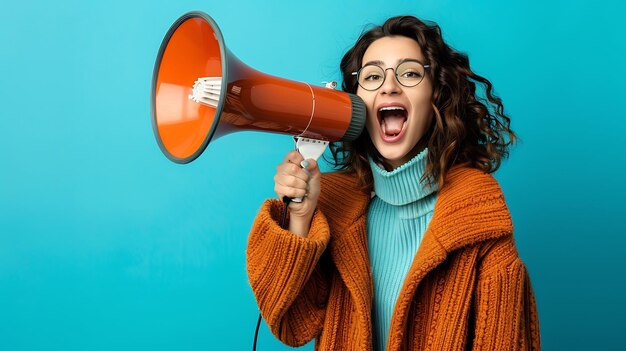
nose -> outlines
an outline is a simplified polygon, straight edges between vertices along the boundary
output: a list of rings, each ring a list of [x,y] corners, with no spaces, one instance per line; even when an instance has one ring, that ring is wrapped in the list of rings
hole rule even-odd
[[[380,93],[389,94],[399,94],[402,90],[395,76],[395,72],[393,68],[387,68],[385,71],[385,78],[383,84],[380,88]],[[391,72],[388,71],[391,70]]]

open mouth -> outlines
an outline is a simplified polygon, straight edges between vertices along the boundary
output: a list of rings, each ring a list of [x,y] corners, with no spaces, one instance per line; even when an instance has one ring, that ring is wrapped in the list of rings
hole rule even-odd
[[[388,106],[381,107],[378,111],[378,118],[381,129],[381,135],[385,141],[395,141],[402,135],[406,124],[408,114],[405,108],[398,105]]]

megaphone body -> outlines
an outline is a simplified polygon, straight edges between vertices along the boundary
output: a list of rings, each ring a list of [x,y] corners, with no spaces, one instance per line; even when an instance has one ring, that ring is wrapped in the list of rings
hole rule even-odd
[[[360,98],[352,94],[269,75],[247,66],[227,49],[218,26],[210,16],[201,12],[189,12],[180,17],[169,29],[160,47],[153,74],[151,101],[152,124],[156,139],[163,153],[171,160],[177,163],[188,163],[197,158],[206,148],[210,142],[226,134],[236,131],[252,130],[293,135],[305,141],[310,140],[325,145],[329,142],[355,140],[362,131],[366,117],[365,105]]]

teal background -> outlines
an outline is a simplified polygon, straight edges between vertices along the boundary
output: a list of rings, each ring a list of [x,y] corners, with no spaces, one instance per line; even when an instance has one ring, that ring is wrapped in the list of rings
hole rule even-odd
[[[237,133],[218,140],[195,162],[182,166],[169,162],[157,147],[150,124],[149,98],[153,66],[161,40],[172,23],[187,10],[204,10],[217,21],[232,52],[247,64],[267,73],[316,84],[339,77],[338,62],[367,23],[380,23],[391,15],[411,14],[440,23],[448,43],[469,54],[474,69],[492,81],[513,121],[512,127],[523,139],[496,175],[505,192],[515,224],[517,245],[530,273],[537,298],[544,350],[615,350],[623,348],[623,333],[626,329],[625,224],[624,157],[626,52],[625,2],[611,1],[313,1],[302,2],[254,1],[33,1],[3,2],[0,13],[0,301],[0,350],[250,350],[258,311],[245,274],[245,250],[248,231],[262,200],[273,195],[273,168],[293,146],[290,137],[258,133]],[[262,326],[258,350],[287,350]]]

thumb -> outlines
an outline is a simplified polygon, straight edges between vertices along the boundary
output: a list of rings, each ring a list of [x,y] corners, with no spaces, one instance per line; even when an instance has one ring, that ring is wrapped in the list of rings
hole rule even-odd
[[[318,165],[317,161],[314,159],[308,159],[305,161],[303,161],[308,163],[304,169],[308,172],[311,178],[316,178],[320,176],[321,172]]]

